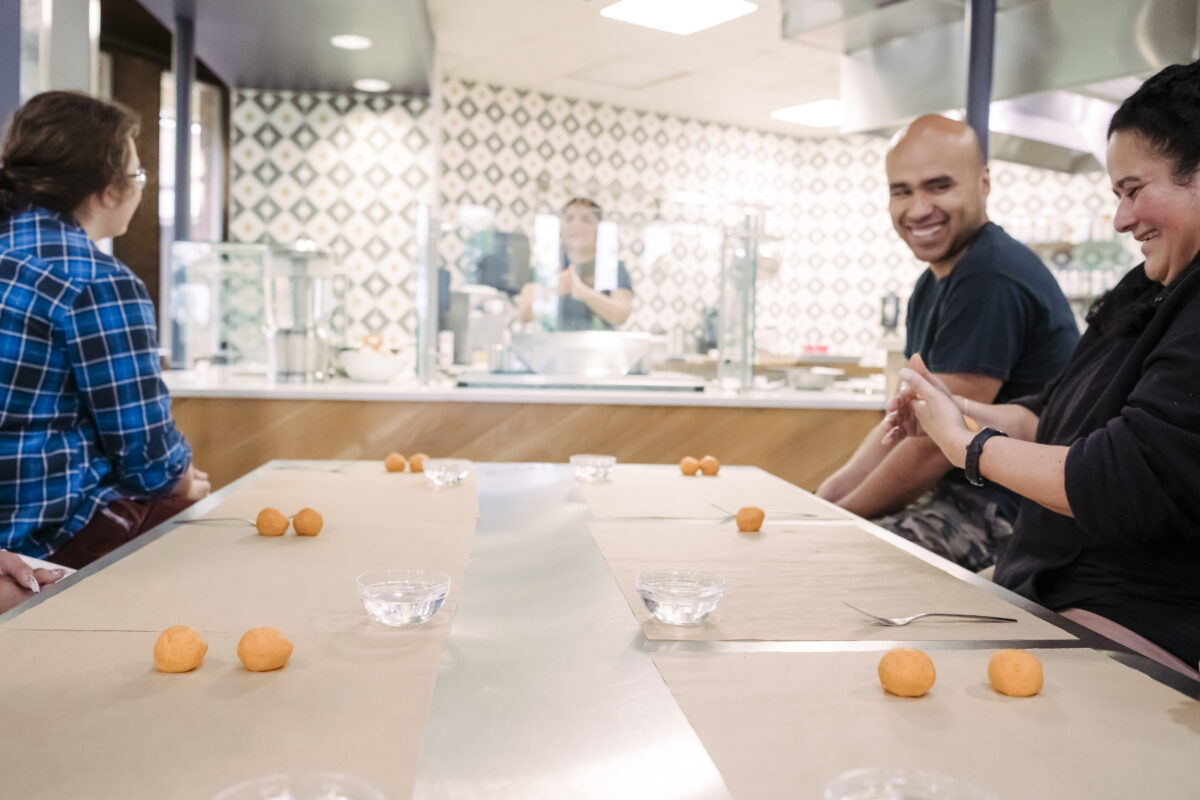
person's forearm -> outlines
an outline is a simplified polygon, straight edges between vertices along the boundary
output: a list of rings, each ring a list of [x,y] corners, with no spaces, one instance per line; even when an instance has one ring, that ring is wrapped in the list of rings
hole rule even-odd
[[[519,320],[524,323],[531,321],[533,316],[533,312],[534,288],[533,284],[527,284],[518,295],[517,304],[517,309]]]
[[[849,460],[821,483],[816,492],[818,496],[831,502],[838,503],[862,483],[867,477],[883,460],[892,447],[883,443],[883,437],[886,432],[885,423],[881,422],[867,434]]]
[[[931,488],[952,466],[932,441],[926,438],[905,439],[894,446],[878,466],[851,492],[837,502],[841,507],[864,518],[873,519],[899,510],[914,501]]]
[[[979,460],[979,473],[983,477],[1064,516],[1073,517],[1065,489],[1065,461],[1069,448],[1065,446],[1046,445],[1007,437],[992,436],[985,444]],[[966,450],[973,437],[972,433],[964,430],[956,433],[941,444],[942,451],[953,464],[960,467],[965,464]]]
[[[624,323],[629,317],[632,306],[632,299],[624,296],[609,296],[587,287],[582,295],[583,302],[598,316],[611,325],[618,326]]]
[[[967,417],[972,419],[981,427],[992,427],[1003,431],[1012,438],[1025,441],[1034,441],[1039,418],[1026,407],[1009,403],[995,404],[987,404],[968,399],[958,395],[953,395],[955,402]]]

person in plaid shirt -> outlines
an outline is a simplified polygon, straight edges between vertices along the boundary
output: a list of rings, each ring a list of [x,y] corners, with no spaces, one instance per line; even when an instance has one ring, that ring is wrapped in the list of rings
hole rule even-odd
[[[0,612],[60,577],[56,570],[29,570],[14,553],[80,568],[169,517],[209,492],[207,475],[191,466],[191,450],[170,417],[170,397],[161,378],[154,309],[143,283],[122,263],[101,251],[94,242],[124,233],[141,198],[146,178],[133,142],[139,122],[127,108],[73,92],[47,92],[34,97],[15,113],[0,151],[0,549],[0,587]]]

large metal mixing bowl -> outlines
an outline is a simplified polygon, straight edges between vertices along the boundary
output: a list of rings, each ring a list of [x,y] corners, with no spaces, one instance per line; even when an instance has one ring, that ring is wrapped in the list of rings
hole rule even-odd
[[[650,333],[614,331],[573,331],[524,334],[513,335],[511,352],[535,373],[546,375],[565,375],[595,377],[610,377],[648,372],[648,365],[643,363],[650,352],[652,337]]]

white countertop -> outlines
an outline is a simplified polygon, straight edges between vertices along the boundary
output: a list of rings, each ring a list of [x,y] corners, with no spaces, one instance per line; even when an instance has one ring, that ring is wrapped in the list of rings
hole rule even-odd
[[[859,410],[882,410],[885,398],[882,393],[865,394],[845,390],[801,391],[781,388],[740,393],[709,389],[702,391],[457,387],[448,381],[440,384],[422,385],[415,379],[396,380],[388,383],[364,383],[341,378],[311,383],[281,383],[268,380],[264,375],[241,374],[234,368],[213,368],[202,370],[167,371],[163,377],[174,398],[213,398],[414,402],[537,403],[558,404],[824,409]]]

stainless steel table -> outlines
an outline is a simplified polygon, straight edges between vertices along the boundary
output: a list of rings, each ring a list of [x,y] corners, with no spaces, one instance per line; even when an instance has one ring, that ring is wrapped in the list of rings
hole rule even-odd
[[[443,653],[415,795],[419,798],[623,798],[729,798],[721,777],[647,655],[644,639],[586,526],[588,511],[578,499],[567,467],[544,464],[479,465],[480,518],[453,628]]]

